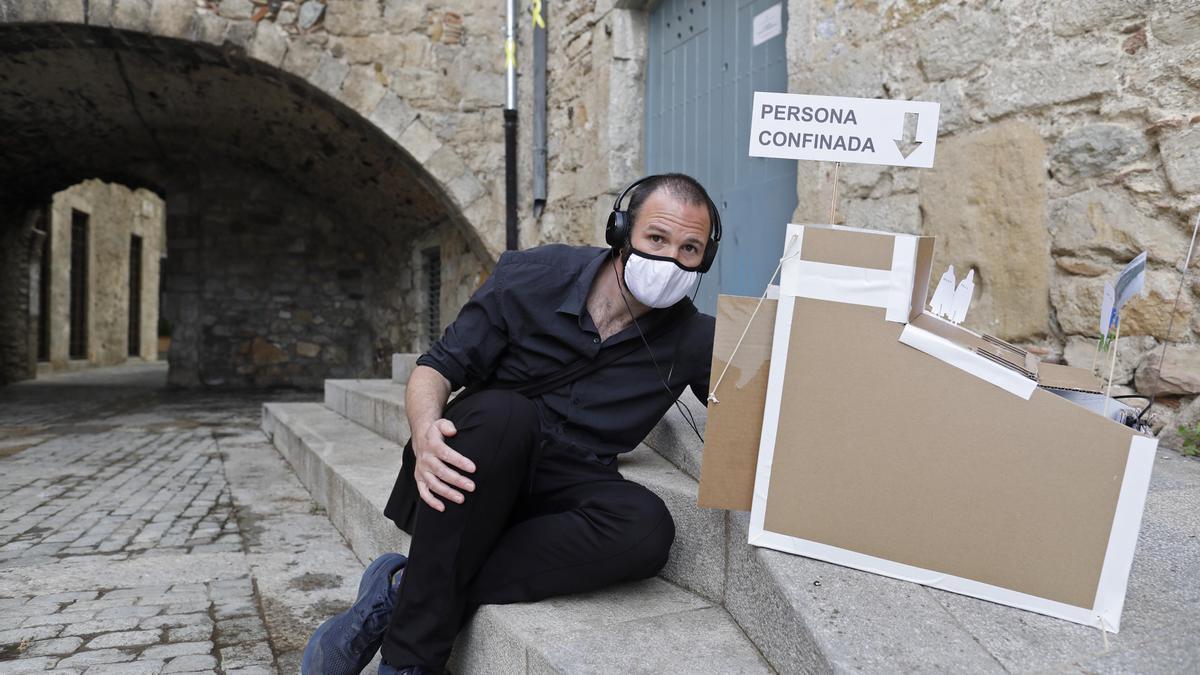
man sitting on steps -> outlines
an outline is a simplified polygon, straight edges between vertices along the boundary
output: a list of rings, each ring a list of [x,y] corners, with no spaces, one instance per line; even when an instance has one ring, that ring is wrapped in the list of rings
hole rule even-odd
[[[688,296],[714,260],[721,226],[715,206],[699,182],[680,173],[646,177],[621,192],[605,232],[609,248],[551,245],[502,255],[489,279],[475,293],[440,339],[419,359],[406,387],[406,412],[413,434],[385,514],[413,535],[408,558],[393,552],[377,558],[364,573],[355,605],[319,626],[304,651],[304,674],[360,673],[382,644],[382,673],[435,673],[443,670],[458,632],[480,605],[534,601],[654,576],[666,563],[675,532],[672,518],[659,496],[620,475],[615,458],[635,448],[689,384],[701,402],[706,401],[715,318],[697,312]],[[447,406],[450,392],[465,384],[469,387]],[[627,211],[619,210],[624,195],[631,192]]]

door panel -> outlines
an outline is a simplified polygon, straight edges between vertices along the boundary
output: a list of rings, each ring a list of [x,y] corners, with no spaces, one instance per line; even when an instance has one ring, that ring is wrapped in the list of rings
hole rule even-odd
[[[662,0],[651,13],[646,90],[646,173],[682,172],[696,177],[707,189],[719,208],[725,231],[716,263],[702,284],[697,302],[703,311],[714,313],[717,292],[760,296],[780,257],[785,228],[796,206],[796,165],[794,161],[748,157],[753,91],[787,91],[785,38],[787,25],[786,4],[782,5],[784,32],[757,46],[752,44],[753,17],[777,3],[767,0]]]

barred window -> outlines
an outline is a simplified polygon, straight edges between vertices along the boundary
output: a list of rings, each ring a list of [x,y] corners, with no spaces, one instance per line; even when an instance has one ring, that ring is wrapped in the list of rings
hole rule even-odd
[[[441,333],[440,305],[441,283],[441,270],[440,247],[433,247],[423,251],[422,257],[426,292],[426,336],[430,345],[439,338]]]

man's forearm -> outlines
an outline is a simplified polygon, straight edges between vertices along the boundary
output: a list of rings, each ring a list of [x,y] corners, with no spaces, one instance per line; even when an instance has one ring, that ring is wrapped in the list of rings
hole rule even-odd
[[[415,435],[424,431],[436,420],[441,417],[451,390],[449,381],[438,371],[428,366],[418,365],[413,371],[407,383],[405,402],[406,413],[411,432]]]

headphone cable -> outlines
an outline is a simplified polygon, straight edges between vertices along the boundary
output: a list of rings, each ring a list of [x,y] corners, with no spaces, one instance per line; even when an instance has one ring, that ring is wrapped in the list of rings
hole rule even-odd
[[[674,394],[663,375],[647,339],[641,329],[637,319],[634,315],[626,297],[616,267],[615,250],[610,258],[615,279],[617,280],[619,292],[637,331],[646,348],[661,383],[673,401],[676,408],[684,418],[702,444],[706,441],[700,433],[690,410],[686,405],[681,403]],[[694,292],[698,294],[699,281]],[[671,366],[671,371],[673,374],[674,357]],[[700,278],[702,281],[703,273]]]

